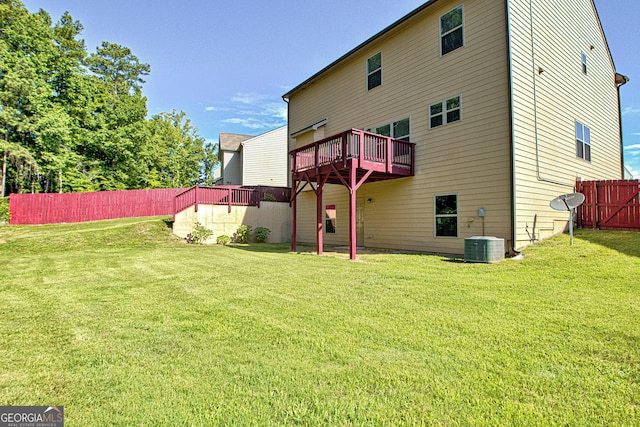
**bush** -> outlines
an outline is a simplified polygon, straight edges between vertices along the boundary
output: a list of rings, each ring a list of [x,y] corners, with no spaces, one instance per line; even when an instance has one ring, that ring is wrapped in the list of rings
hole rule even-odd
[[[217,244],[226,245],[230,243],[231,242],[231,238],[229,236],[225,235],[221,235],[217,237],[216,242]]]
[[[0,198],[0,223],[8,223],[10,218],[9,217],[10,212],[9,209],[9,199],[8,197],[6,198]]]
[[[262,198],[261,201],[263,201],[276,202],[277,200],[275,196],[273,194],[269,193],[265,193]]]
[[[252,229],[252,227],[247,225],[242,225],[237,229],[236,234],[236,239],[235,239],[237,243],[249,243],[251,235]]]
[[[267,243],[270,233],[270,229],[269,229],[265,227],[257,227],[255,230],[254,234],[254,238],[257,243]]]
[[[201,224],[199,222],[195,222],[194,227],[192,232],[187,235],[186,239],[188,243],[197,244],[202,244],[206,242],[212,235],[213,231],[206,228]]]
[[[0,198],[0,223],[8,222],[9,220],[9,199],[7,198]]]

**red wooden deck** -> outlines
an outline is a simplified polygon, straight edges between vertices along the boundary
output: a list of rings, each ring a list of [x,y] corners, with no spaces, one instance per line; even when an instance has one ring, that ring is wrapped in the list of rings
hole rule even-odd
[[[320,256],[323,251],[323,223],[322,192],[325,184],[342,184],[349,190],[350,198],[350,259],[356,259],[356,192],[363,183],[414,176],[415,144],[356,129],[352,129],[291,151],[292,191],[292,251],[296,250],[297,219],[296,214],[296,196],[304,185],[310,185],[317,197],[317,252]]]
[[[278,202],[290,202],[290,189],[286,187],[246,186],[221,186],[209,187],[195,186],[184,191],[177,195],[174,200],[174,220],[175,214],[194,205],[197,212],[199,204],[212,205],[227,205],[230,213],[232,206],[260,206],[260,201],[264,200],[264,197],[269,194]]]
[[[319,176],[333,173],[328,179],[327,183],[341,184],[339,177],[347,178],[351,169],[355,168],[358,178],[370,173],[367,179],[370,182],[414,175],[414,168],[415,144],[356,129],[351,130],[329,137],[290,152],[292,163],[291,168],[294,180],[301,180],[307,178],[314,180]]]

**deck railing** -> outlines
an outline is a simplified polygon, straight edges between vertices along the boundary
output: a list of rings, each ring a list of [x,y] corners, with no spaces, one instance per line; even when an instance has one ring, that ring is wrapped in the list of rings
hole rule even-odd
[[[398,167],[412,171],[414,162],[415,151],[414,153],[415,144],[410,142],[400,140],[356,129],[347,131],[304,146],[290,152],[292,164],[290,169],[294,172],[302,172],[306,170],[355,159],[359,160],[361,166],[366,168],[366,163],[373,163],[387,166],[387,172],[391,172],[391,167]]]
[[[182,192],[175,197],[174,202],[174,214],[195,205],[196,212],[199,204],[216,205],[227,205],[230,212],[231,206],[260,206],[260,202],[267,200],[279,202],[290,202],[290,189],[285,187],[245,186],[226,186],[206,187],[196,186]],[[274,197],[267,196],[269,194]]]

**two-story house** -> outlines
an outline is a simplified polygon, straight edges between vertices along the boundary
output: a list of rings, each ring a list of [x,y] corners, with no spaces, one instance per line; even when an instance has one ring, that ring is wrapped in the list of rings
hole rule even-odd
[[[288,164],[286,154],[288,140],[287,133],[287,126],[283,126],[257,136],[252,136],[239,134],[223,133],[219,134],[219,144],[220,176],[216,181],[216,185],[270,186],[275,187],[288,187]]]
[[[463,254],[465,237],[483,235],[504,238],[507,252],[515,252],[533,242],[566,230],[569,213],[552,210],[548,203],[560,194],[573,192],[576,179],[617,179],[622,178],[620,122],[618,88],[628,80],[616,71],[593,0],[431,0],[358,46],[282,96],[289,103],[289,144],[292,172],[290,184],[294,190],[292,243],[317,241],[319,254],[323,243],[350,244],[352,259],[358,246]]]

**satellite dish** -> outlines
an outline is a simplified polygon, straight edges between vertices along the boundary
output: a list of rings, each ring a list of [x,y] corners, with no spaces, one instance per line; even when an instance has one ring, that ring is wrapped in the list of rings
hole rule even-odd
[[[580,193],[570,193],[568,194],[561,195],[553,199],[550,203],[550,207],[556,210],[563,211],[568,211],[577,207],[584,203],[585,199],[584,194]]]

